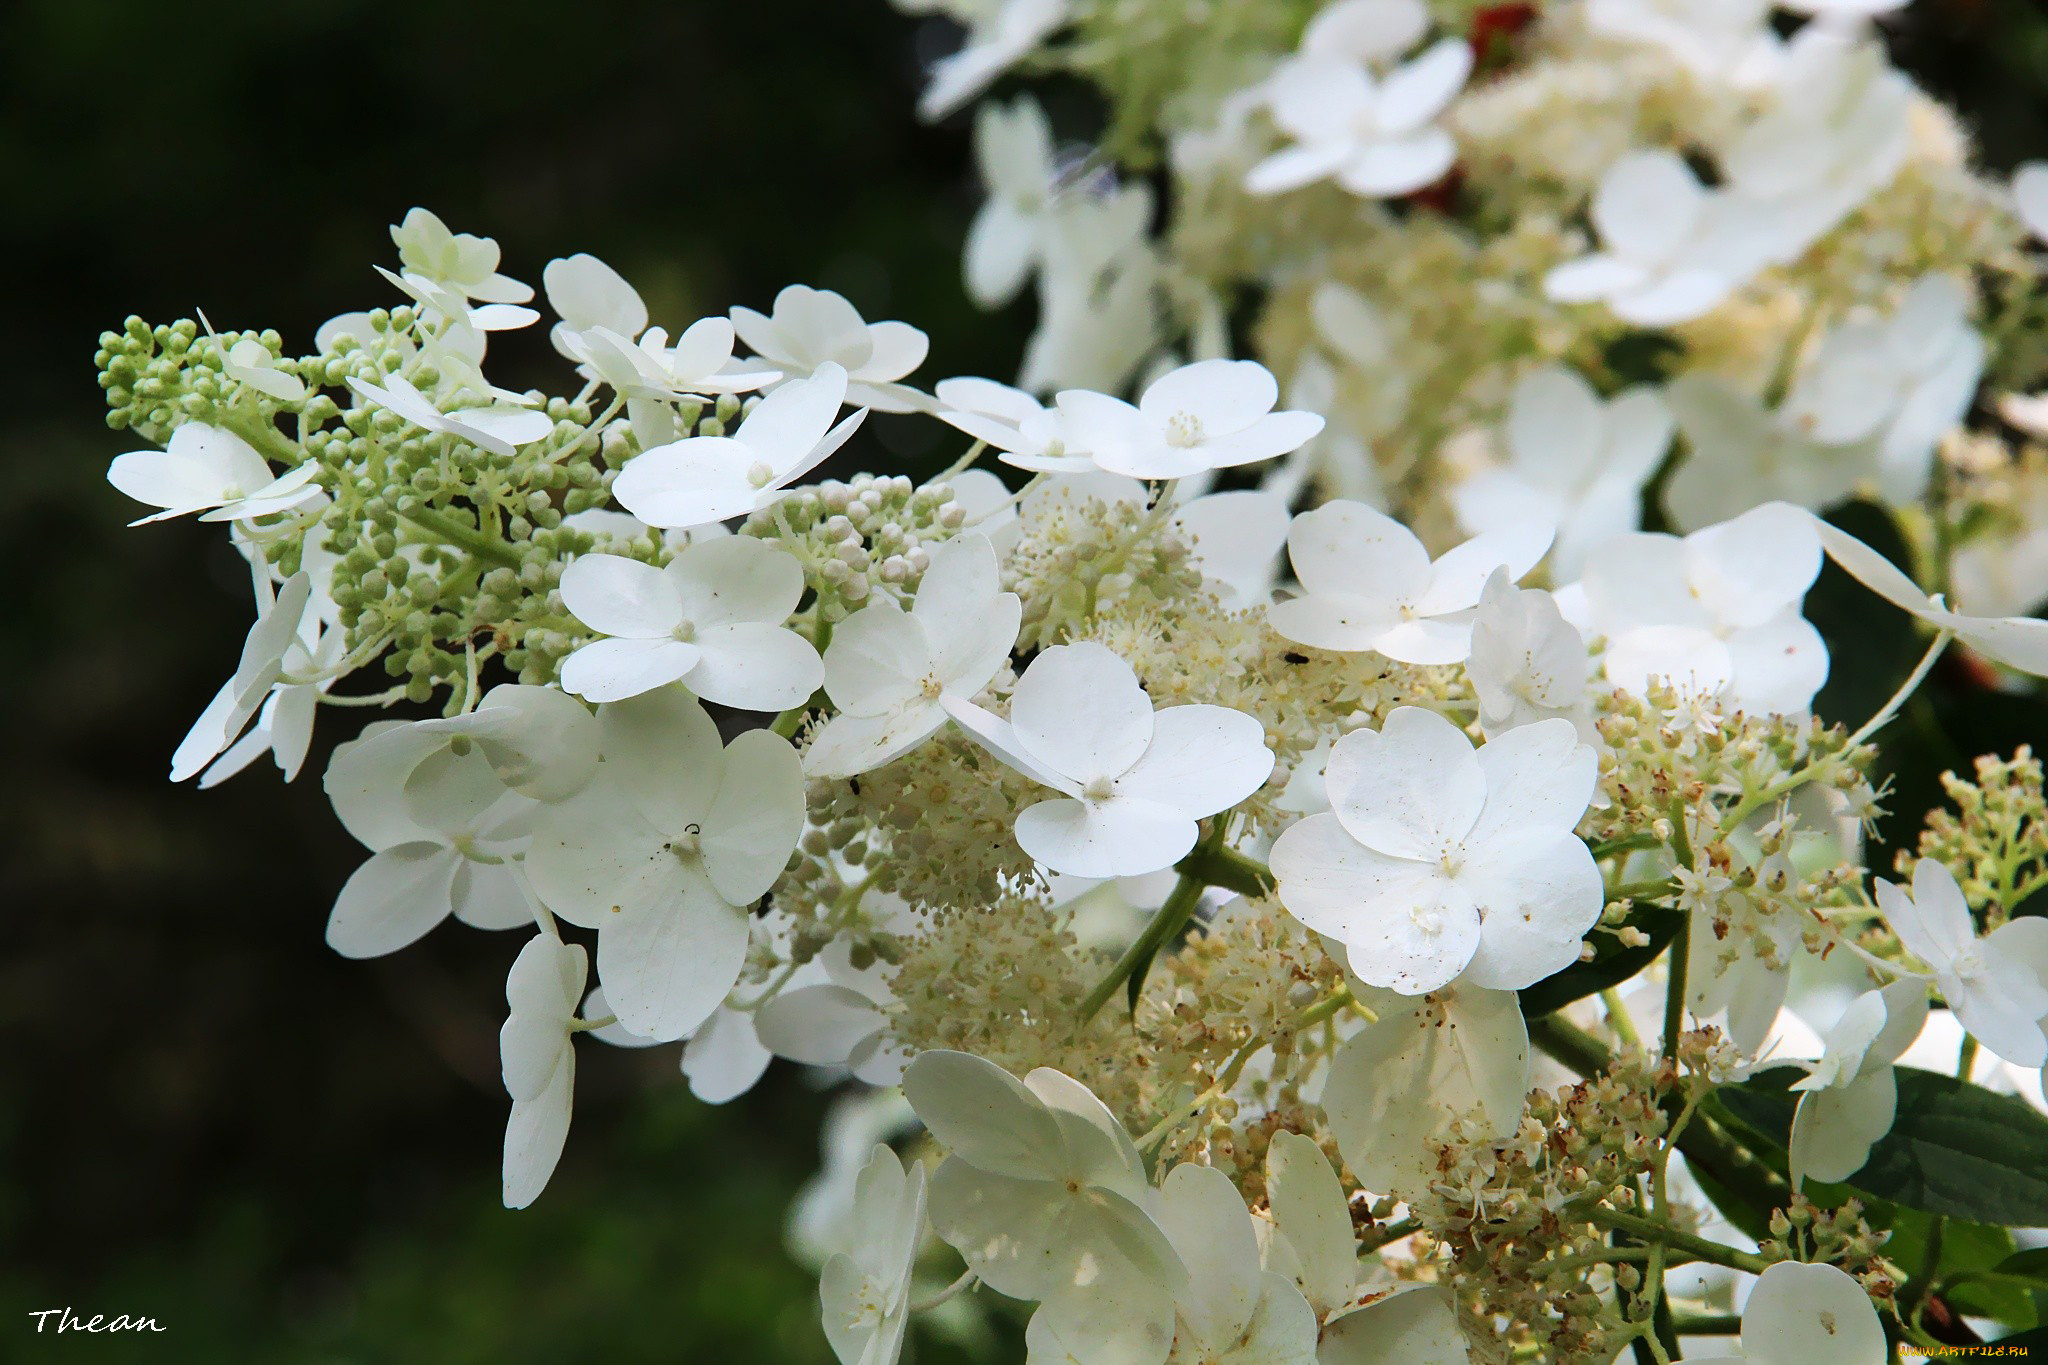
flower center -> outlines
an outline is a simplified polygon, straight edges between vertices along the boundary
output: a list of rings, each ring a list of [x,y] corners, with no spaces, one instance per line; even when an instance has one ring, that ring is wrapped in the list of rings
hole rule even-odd
[[[1105,801],[1114,793],[1114,779],[1109,777],[1095,777],[1084,786],[1082,794],[1085,799],[1092,801]]]
[[[941,696],[943,689],[943,684],[936,674],[927,674],[920,684],[920,690],[923,697],[927,700],[936,700]]]
[[[701,856],[701,827],[693,823],[685,828],[684,832],[668,843],[667,847],[680,862],[693,862]]]
[[[695,634],[695,627],[693,622],[686,619],[678,624],[672,632],[672,637],[676,642],[689,643],[694,642]]]
[[[1176,412],[1165,424],[1167,442],[1171,446],[1184,449],[1199,445],[1204,437],[1204,427],[1200,418],[1186,412]]]
[[[764,489],[774,481],[774,470],[765,462],[757,461],[749,466],[746,475],[748,481],[755,489]]]

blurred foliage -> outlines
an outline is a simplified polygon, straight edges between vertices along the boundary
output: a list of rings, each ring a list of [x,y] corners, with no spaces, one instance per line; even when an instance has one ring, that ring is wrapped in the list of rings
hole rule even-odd
[[[163,782],[170,749],[234,659],[247,614],[245,578],[215,528],[186,523],[123,531],[133,511],[101,478],[125,441],[105,431],[90,361],[96,335],[132,311],[163,321],[204,308],[219,326],[274,326],[300,346],[324,316],[385,298],[368,264],[390,254],[384,227],[416,202],[504,244],[509,272],[534,281],[550,257],[589,249],[621,268],[671,327],[797,281],[843,290],[871,317],[905,317],[931,332],[937,372],[1009,374],[1020,352],[1029,305],[990,318],[970,311],[958,282],[958,250],[974,201],[963,120],[926,130],[911,115],[920,67],[949,40],[872,0],[627,0],[167,5],[131,0],[18,0],[0,16],[0,257],[12,265],[0,354],[18,394],[1,423],[0,579],[15,585],[0,703],[8,728],[0,793],[0,1032],[13,1043],[0,1100],[0,1359],[514,1363],[596,1349],[613,1362],[824,1362],[811,1278],[782,1254],[779,1229],[791,1195],[816,1166],[821,1097],[780,1067],[752,1097],[718,1110],[694,1102],[660,1055],[582,1047],[578,1113],[563,1167],[537,1208],[515,1217],[498,1208],[496,1032],[514,938],[450,931],[377,964],[340,961],[320,941],[326,906],[361,854],[335,824],[317,785],[324,749],[289,789],[265,768],[206,794]],[[1903,60],[1965,110],[2000,163],[2048,150],[2048,19],[2023,0],[1924,1],[1900,37]],[[1894,804],[1908,810],[1942,765],[2025,736],[1966,675],[1946,675],[1912,720],[1928,737]],[[149,1338],[33,1338],[22,1315],[68,1303],[83,1313],[150,1314],[169,1330]],[[519,384],[555,363],[538,334],[500,343],[495,373]],[[1838,676],[1844,715],[1897,681],[1888,655],[1884,676]],[[877,422],[886,457],[915,469],[940,455]],[[1866,602],[1830,628],[1855,634],[1873,609]]]

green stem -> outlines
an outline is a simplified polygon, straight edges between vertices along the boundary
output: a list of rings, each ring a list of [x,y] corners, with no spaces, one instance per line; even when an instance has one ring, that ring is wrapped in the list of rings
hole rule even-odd
[[[504,542],[486,537],[480,531],[466,526],[444,513],[422,507],[399,514],[401,519],[440,538],[444,542],[502,567],[518,569],[523,561],[518,553]]]
[[[1587,1222],[1652,1243],[1658,1243],[1682,1251],[1696,1259],[1759,1275],[1773,1263],[1763,1257],[1721,1244],[1649,1218],[1596,1206],[1578,1212]]]
[[[1681,1336],[1725,1336],[1738,1335],[1741,1331],[1740,1315],[1728,1314],[1674,1316],[1673,1329]]]
[[[1184,870],[1175,886],[1140,934],[1119,958],[1105,977],[1084,1001],[1079,1011],[1079,1026],[1085,1026],[1122,985],[1149,964],[1158,951],[1184,928],[1190,919],[1207,884],[1200,876]]]
[[[1201,878],[1206,884],[1254,898],[1270,894],[1276,884],[1274,875],[1266,864],[1219,843],[1200,845],[1176,866],[1183,875]]]
[[[1359,1239],[1358,1249],[1360,1255],[1370,1254],[1412,1235],[1421,1230],[1421,1225],[1418,1220],[1411,1218],[1388,1224]]]

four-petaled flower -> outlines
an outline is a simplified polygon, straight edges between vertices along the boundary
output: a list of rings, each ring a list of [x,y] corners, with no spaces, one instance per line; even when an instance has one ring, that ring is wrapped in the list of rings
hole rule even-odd
[[[1272,410],[1280,395],[1274,376],[1257,362],[1221,360],[1195,361],[1150,383],[1136,405],[1088,390],[1063,390],[1057,400],[1069,452],[1084,453],[1104,471],[1147,480],[1172,480],[1274,458],[1296,450],[1323,430],[1323,419],[1312,413]]]

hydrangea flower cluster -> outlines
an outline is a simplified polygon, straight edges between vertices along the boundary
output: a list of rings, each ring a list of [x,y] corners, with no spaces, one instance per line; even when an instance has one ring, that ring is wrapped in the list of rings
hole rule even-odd
[[[329,321],[297,356],[274,334],[132,321],[100,342],[111,425],[145,443],[108,472],[146,514],[221,522],[249,568],[255,620],[233,673],[174,752],[172,778],[215,784],[269,755],[289,780],[333,708],[399,708],[336,747],[324,788],[367,856],[328,916],[329,943],[354,958],[397,952],[449,921],[524,937],[506,984],[504,1203],[541,1198],[569,1139],[580,1049],[669,1046],[697,1096],[725,1103],[784,1058],[847,1087],[792,1239],[820,1270],[824,1338],[845,1365],[892,1365],[924,1314],[1013,1317],[1033,1362],[1272,1365],[1715,1359],[1857,1365],[2031,1317],[2042,1271],[2005,1228],[2048,1223],[2048,1119],[1997,1086],[2048,1057],[2048,922],[2024,908],[2048,877],[2048,800],[2031,754],[1987,759],[1890,880],[1864,864],[1885,730],[1947,654],[2018,692],[2048,672],[2048,625],[2011,592],[1951,598],[2038,550],[2002,435],[1963,430],[1981,387],[2025,379],[1997,313],[2036,280],[2014,196],[1966,169],[1960,137],[1859,26],[1874,6],[1825,5],[1787,38],[1762,7],[1596,0],[1544,9],[1393,0],[1209,6],[1195,23],[1177,0],[924,0],[969,30],[934,73],[927,109],[953,110],[1017,62],[1069,67],[1102,85],[1114,116],[1100,156],[1068,165],[1029,101],[985,110],[977,139],[995,195],[968,244],[968,283],[991,301],[1038,277],[1045,306],[1018,384],[928,373],[925,335],[811,287],[668,330],[616,270],[580,254],[541,272],[567,396],[502,389],[484,377],[491,339],[542,319],[492,243],[415,208],[392,232],[391,302]],[[1834,661],[1804,602],[1829,561],[1927,640],[1922,662],[1854,729],[1811,714]],[[942,426],[961,454],[937,476],[817,476],[874,414]],[[1900,565],[1818,514],[1852,494],[1887,504],[1923,553]],[[1102,170],[1163,148],[1178,218],[1153,235],[1151,192]],[[1254,359],[1232,357],[1222,320],[1255,288]],[[1946,1028],[1956,1077],[1912,1066]],[[1931,1130],[1973,1175],[1927,1169]]]

